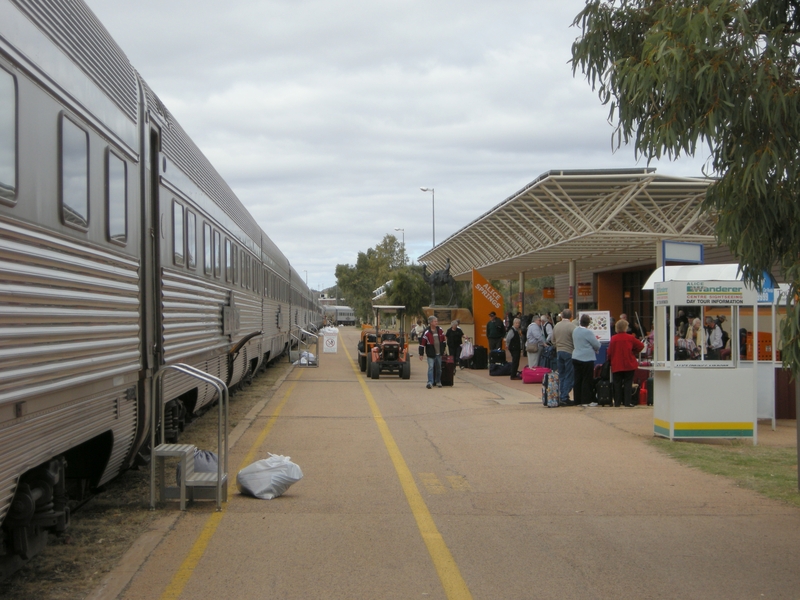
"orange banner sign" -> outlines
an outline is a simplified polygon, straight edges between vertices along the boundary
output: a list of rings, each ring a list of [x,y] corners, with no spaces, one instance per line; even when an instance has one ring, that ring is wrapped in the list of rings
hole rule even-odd
[[[472,274],[473,311],[474,319],[475,339],[473,343],[488,348],[488,340],[486,336],[486,326],[489,320],[489,312],[495,312],[499,318],[503,318],[504,310],[504,305],[502,297],[492,285],[477,270],[473,269]]]

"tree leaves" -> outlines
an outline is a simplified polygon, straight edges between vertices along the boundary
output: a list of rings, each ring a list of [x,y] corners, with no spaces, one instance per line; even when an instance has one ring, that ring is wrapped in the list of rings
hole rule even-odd
[[[729,247],[743,266],[745,280],[760,287],[763,272],[777,267],[792,286],[791,298],[800,288],[800,171],[800,113],[799,54],[800,13],[797,0],[589,0],[573,22],[583,32],[573,45],[573,73],[580,69],[604,103],[610,106],[609,120],[615,124],[614,145],[633,142],[637,155],[648,159],[695,154],[699,143],[707,144],[711,154],[708,174],[719,176],[718,184],[710,186],[703,206],[717,215],[717,240]],[[784,363],[800,373],[800,315],[791,304],[783,329]]]

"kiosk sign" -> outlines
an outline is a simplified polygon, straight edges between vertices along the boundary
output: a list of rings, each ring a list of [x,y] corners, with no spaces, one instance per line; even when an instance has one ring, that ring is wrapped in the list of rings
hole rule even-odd
[[[740,282],[708,282],[701,281],[699,282],[687,282],[686,287],[686,299],[685,304],[689,305],[693,304],[706,305],[740,305],[744,304],[744,284]]]

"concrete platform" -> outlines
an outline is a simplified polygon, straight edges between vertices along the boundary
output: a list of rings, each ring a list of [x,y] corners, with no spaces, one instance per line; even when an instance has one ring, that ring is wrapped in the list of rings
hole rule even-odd
[[[456,371],[455,387],[425,390],[426,363],[414,357],[410,381],[390,375],[374,381],[361,376],[354,362],[357,330],[343,328],[337,354],[323,354],[319,369],[296,369],[241,435],[231,454],[231,466],[243,466],[270,453],[289,455],[306,476],[279,499],[264,501],[233,494],[222,513],[215,513],[213,503],[194,503],[162,536],[120,597],[131,599],[170,598],[521,598],[797,598],[800,587],[800,511],[739,488],[727,480],[683,467],[643,442],[652,436],[652,409],[570,408],[546,409],[540,403],[539,386],[488,377],[485,371]],[[762,444],[770,433],[759,430]]]

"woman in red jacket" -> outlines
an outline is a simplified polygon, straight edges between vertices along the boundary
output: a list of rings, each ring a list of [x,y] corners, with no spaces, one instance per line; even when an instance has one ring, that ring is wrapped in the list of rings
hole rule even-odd
[[[614,392],[614,407],[624,405],[629,407],[634,406],[632,402],[632,386],[634,375],[638,366],[637,355],[643,350],[644,346],[635,336],[627,333],[628,321],[621,319],[614,324],[616,333],[611,339],[607,352],[607,356],[610,361]]]

